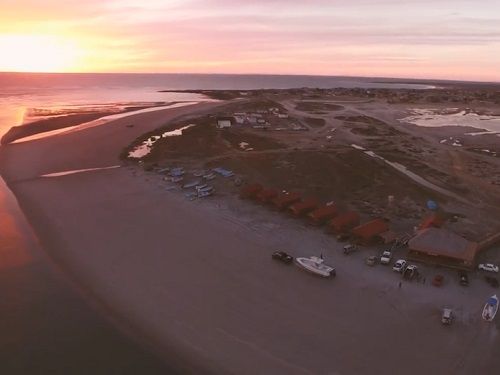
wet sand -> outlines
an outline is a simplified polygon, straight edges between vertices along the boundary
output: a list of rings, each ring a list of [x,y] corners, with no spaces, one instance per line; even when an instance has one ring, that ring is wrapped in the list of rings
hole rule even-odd
[[[0,316],[2,331],[0,342],[0,373],[12,375],[39,374],[107,374],[116,373],[133,375],[139,373],[155,374],[176,373],[173,360],[169,368],[152,350],[146,350],[126,333],[115,328],[115,324],[93,305],[85,299],[82,292],[66,279],[41,250],[29,225],[21,214],[14,197],[9,192],[4,183],[0,179],[0,221],[2,230],[0,240]]]
[[[0,141],[2,145],[8,144],[17,140],[43,133],[71,127],[99,119],[107,116],[123,114],[133,111],[137,111],[166,105],[165,103],[161,104],[147,106],[127,107],[123,110],[107,111],[99,111],[88,113],[78,113],[41,119],[30,123],[11,127],[2,137]]]
[[[137,115],[96,127],[5,147],[0,152],[0,168],[46,250],[52,258],[98,299],[153,343],[168,357],[175,347],[175,356],[186,365],[185,372],[190,372],[254,374],[366,374],[400,372],[411,374],[453,374],[488,373],[500,370],[500,361],[496,353],[499,342],[497,326],[483,323],[480,318],[483,301],[492,293],[477,282],[465,290],[452,281],[443,289],[408,283],[398,289],[398,278],[383,267],[367,268],[361,258],[341,256],[340,246],[326,236],[273,216],[264,220],[266,224],[256,228],[245,221],[245,213],[219,209],[217,205],[187,202],[180,196],[165,190],[160,180],[133,167],[99,170],[50,178],[39,178],[43,174],[116,165],[122,148],[140,135],[180,115],[211,108],[217,104],[200,104],[193,106]],[[324,280],[272,261],[269,254],[276,249],[284,249],[296,256],[323,253],[327,261],[337,267],[337,279]],[[439,321],[440,307],[451,305],[459,316],[452,327],[442,327]],[[139,126],[126,128],[131,119]]]

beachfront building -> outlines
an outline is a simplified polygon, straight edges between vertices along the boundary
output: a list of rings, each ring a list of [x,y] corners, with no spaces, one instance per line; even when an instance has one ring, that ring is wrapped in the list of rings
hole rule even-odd
[[[277,210],[284,210],[289,206],[301,200],[301,196],[299,193],[295,192],[284,192],[282,193],[272,200],[272,202],[274,206]]]
[[[333,218],[338,214],[338,207],[334,204],[327,204],[323,206],[316,209],[308,214],[309,224],[314,225],[321,225]]]
[[[351,233],[354,240],[357,243],[365,245],[368,245],[376,243],[385,243],[385,238],[381,235],[389,231],[389,225],[388,220],[382,218],[378,218],[371,221],[362,224],[352,229]]]
[[[220,117],[215,121],[217,121],[216,126],[219,129],[230,128],[232,125],[233,118],[229,117]]]
[[[343,213],[331,220],[329,224],[329,232],[339,234],[349,232],[351,229],[359,225],[360,221],[360,216],[357,212],[351,211]]]
[[[408,242],[408,258],[414,260],[436,265],[462,269],[468,269],[473,267],[477,253],[479,249],[478,243],[470,241],[454,233],[447,230],[433,227],[422,230]]]
[[[316,198],[307,198],[302,201],[298,202],[294,204],[289,207],[289,210],[292,215],[298,217],[306,214],[318,208],[319,202]]]

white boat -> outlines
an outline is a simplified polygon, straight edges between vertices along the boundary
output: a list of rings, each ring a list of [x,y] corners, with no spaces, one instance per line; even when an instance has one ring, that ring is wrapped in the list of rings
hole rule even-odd
[[[491,321],[494,319],[498,309],[498,305],[499,301],[496,295],[493,295],[493,296],[489,298],[484,307],[482,314],[483,319],[487,321]]]
[[[198,170],[193,172],[193,176],[197,177],[201,177],[206,174],[206,171],[200,171]]]
[[[308,271],[319,275],[325,277],[332,277],[336,275],[335,269],[332,267],[324,264],[324,260],[320,257],[314,256],[308,257],[310,258],[300,257],[295,259],[296,264],[300,267]]]
[[[213,173],[209,173],[211,174],[207,174],[202,177],[206,180],[212,180],[216,178],[216,175]]]
[[[195,187],[200,184],[200,181],[192,181],[194,182],[190,182],[183,185],[182,186],[183,189],[189,189]]]
[[[206,184],[200,184],[196,186],[195,187],[196,191],[198,191],[206,188],[210,185]]]
[[[199,197],[197,198],[202,198],[207,197],[213,195],[213,190],[209,190],[211,191],[199,191],[197,195]]]

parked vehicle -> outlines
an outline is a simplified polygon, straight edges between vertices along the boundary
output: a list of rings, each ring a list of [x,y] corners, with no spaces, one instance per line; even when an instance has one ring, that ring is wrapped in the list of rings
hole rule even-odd
[[[496,295],[493,295],[493,296],[489,298],[485,305],[483,309],[482,316],[484,320],[488,321],[492,321],[495,317],[498,309],[498,305],[499,301]]]
[[[415,265],[408,265],[405,269],[403,273],[403,278],[410,280],[411,280],[415,277],[418,276],[418,267]]]
[[[438,274],[437,276],[436,274],[432,281],[432,285],[438,287],[442,286],[444,279],[443,275]]]
[[[278,260],[286,264],[291,264],[293,260],[293,257],[285,252],[283,251],[275,251],[272,255],[272,259]]]
[[[486,282],[492,286],[494,288],[498,288],[499,286],[499,282],[497,278],[489,276],[485,276],[485,278]]]
[[[389,251],[384,251],[381,256],[380,259],[380,263],[385,265],[389,264],[392,258],[392,253]]]
[[[376,256],[369,256],[365,259],[365,263],[370,266],[374,266],[377,262],[378,257]]]
[[[485,263],[487,264],[479,264],[478,267],[479,270],[482,270],[490,272],[497,273],[499,272],[499,267],[495,265],[490,263]]]
[[[460,285],[464,286],[468,286],[469,285],[469,281],[467,273],[463,271],[459,271],[458,273],[459,277],[459,281]]]
[[[446,325],[450,325],[452,322],[453,318],[453,314],[451,309],[449,308],[444,308],[442,312],[441,320],[442,324]]]
[[[406,260],[402,259],[400,259],[396,261],[392,269],[396,272],[402,273],[406,267],[407,263]]]
[[[347,255],[357,250],[357,247],[354,245],[350,244],[343,246],[343,252],[346,256]]]

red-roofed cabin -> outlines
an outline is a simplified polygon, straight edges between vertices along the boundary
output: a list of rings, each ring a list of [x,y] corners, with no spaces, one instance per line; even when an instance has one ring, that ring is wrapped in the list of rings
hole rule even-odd
[[[301,201],[303,202],[298,202],[289,207],[289,210],[292,215],[298,217],[306,214],[314,210],[318,207],[319,203],[317,199],[313,198],[308,198]]]
[[[420,230],[426,229],[431,227],[440,228],[443,226],[446,220],[443,216],[437,213],[433,213],[433,214],[425,218],[421,223],[419,227],[419,231]]]
[[[370,244],[378,242],[383,243],[383,239],[379,236],[383,233],[389,231],[389,224],[387,219],[379,218],[360,225],[352,229],[351,233],[357,243],[362,244]]]
[[[277,197],[272,200],[272,202],[275,208],[279,210],[283,210],[285,209],[292,204],[296,203],[296,202],[300,201],[301,197],[300,193],[294,192],[286,192],[279,194]]]
[[[353,211],[348,211],[338,216],[331,220],[328,227],[330,232],[338,234],[343,233],[347,233],[353,228],[359,225],[360,221],[360,217],[358,213]]]
[[[240,198],[245,199],[252,199],[256,198],[259,192],[263,190],[263,189],[262,185],[255,183],[257,184],[250,184],[243,187],[240,191]]]
[[[278,190],[274,189],[263,189],[258,193],[256,198],[257,198],[258,201],[264,204],[269,202],[273,199],[278,196],[279,193]]]
[[[338,212],[337,206],[334,204],[329,205],[325,205],[321,207],[316,209],[308,214],[309,222],[312,225],[321,225],[336,216]]]

